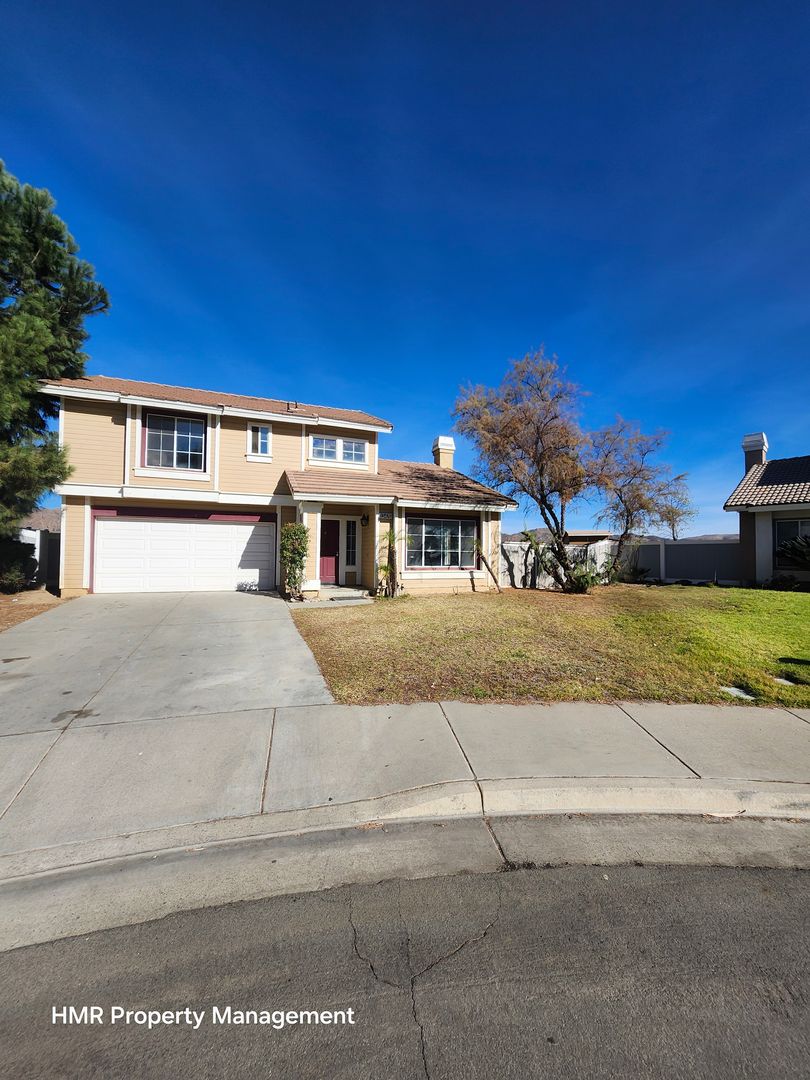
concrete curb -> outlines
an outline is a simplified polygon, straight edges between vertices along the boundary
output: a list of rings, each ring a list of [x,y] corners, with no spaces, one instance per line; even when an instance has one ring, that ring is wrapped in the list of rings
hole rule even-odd
[[[324,890],[350,884],[371,884],[382,880],[507,871],[521,866],[616,865],[632,863],[764,867],[810,871],[810,829],[807,822],[770,818],[681,815],[597,815],[559,814],[537,815],[461,816],[440,820],[402,820],[219,841],[193,847],[166,849],[18,877],[0,883],[0,951],[166,917],[177,912],[273,896]]]
[[[103,861],[223,842],[260,839],[392,822],[514,815],[543,816],[582,814],[617,815],[704,815],[724,817],[745,816],[810,821],[810,785],[788,783],[698,779],[530,778],[451,781],[358,801],[186,824],[0,855],[0,882],[20,877],[93,864]]]
[[[158,918],[177,912],[239,901],[400,877],[411,878],[508,870],[517,865],[615,864],[630,863],[777,867],[810,870],[810,785],[763,783],[742,785],[729,781],[628,781],[600,778],[591,781],[529,778],[517,781],[452,782],[356,803],[195,824],[5,856],[0,865],[0,951]]]

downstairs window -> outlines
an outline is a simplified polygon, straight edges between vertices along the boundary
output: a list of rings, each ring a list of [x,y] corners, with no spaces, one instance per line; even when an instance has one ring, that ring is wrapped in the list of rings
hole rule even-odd
[[[477,563],[475,548],[477,534],[475,521],[467,519],[448,519],[407,517],[406,522],[406,567],[411,568],[475,568]]]

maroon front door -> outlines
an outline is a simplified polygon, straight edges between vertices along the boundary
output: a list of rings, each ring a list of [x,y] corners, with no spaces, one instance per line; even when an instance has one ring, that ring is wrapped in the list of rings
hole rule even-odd
[[[320,548],[320,581],[325,584],[336,584],[338,579],[338,570],[340,523],[335,520],[322,520],[321,525]]]

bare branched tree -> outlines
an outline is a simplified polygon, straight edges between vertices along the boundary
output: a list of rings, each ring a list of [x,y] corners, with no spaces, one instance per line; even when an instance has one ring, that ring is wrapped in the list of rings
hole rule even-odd
[[[672,477],[670,468],[654,460],[664,443],[664,434],[644,435],[637,427],[621,419],[597,433],[584,432],[578,420],[582,391],[566,379],[555,357],[547,357],[542,348],[512,363],[499,387],[469,386],[463,389],[454,409],[456,430],[470,439],[478,452],[477,471],[484,481],[519,499],[533,501],[550,536],[542,553],[543,568],[564,593],[583,590],[582,565],[567,548],[566,515],[573,502],[587,495],[598,496],[603,507],[598,519],[620,534],[610,572],[614,576],[629,538],[654,525],[665,524],[674,530],[692,515],[683,475]]]
[[[691,503],[684,475],[673,477],[670,486],[669,491],[665,493],[659,511],[660,522],[669,530],[672,539],[677,540],[683,527],[696,516],[696,511]]]
[[[684,475],[672,476],[669,466],[655,460],[665,441],[665,434],[661,432],[646,436],[633,424],[618,417],[613,425],[592,435],[589,469],[592,483],[603,499],[603,507],[597,518],[598,522],[611,528],[619,535],[609,572],[612,577],[618,571],[625,548],[630,539],[660,525],[669,524],[672,514],[679,514],[679,522],[691,515]]]
[[[469,386],[463,389],[454,411],[457,430],[473,442],[478,452],[478,472],[488,483],[518,497],[527,497],[534,502],[550,535],[548,543],[553,558],[549,562],[549,572],[560,589],[567,592],[576,590],[576,574],[566,546],[566,513],[570,504],[582,494],[587,484],[585,463],[588,441],[579,426],[578,415],[581,393],[578,387],[564,378],[555,358],[547,358],[542,349],[512,363],[500,387]]]

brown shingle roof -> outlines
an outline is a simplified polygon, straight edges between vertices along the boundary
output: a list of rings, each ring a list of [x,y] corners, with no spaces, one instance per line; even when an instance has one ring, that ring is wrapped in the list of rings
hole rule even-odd
[[[61,510],[58,508],[41,508],[34,511],[22,520],[19,527],[35,530],[46,530],[52,532],[60,532],[61,528]]]
[[[783,459],[777,459],[753,466],[745,475],[725,503],[724,509],[744,509],[748,507],[761,507],[773,505],[788,506],[795,504],[810,503],[810,455]]]
[[[362,411],[336,408],[265,398],[116,378],[98,375],[75,379],[55,380],[47,384],[69,388],[95,390],[160,400],[166,400],[206,406],[224,405],[235,408],[289,414],[292,419],[321,418],[391,428],[391,424],[385,420]]]
[[[506,507],[516,504],[505,496],[456,471],[432,464],[380,459],[378,474],[371,473],[313,468],[306,471],[287,471],[285,475],[291,491],[296,495],[327,495],[344,496],[350,500],[363,499],[387,503],[395,498],[441,503],[470,503]]]

